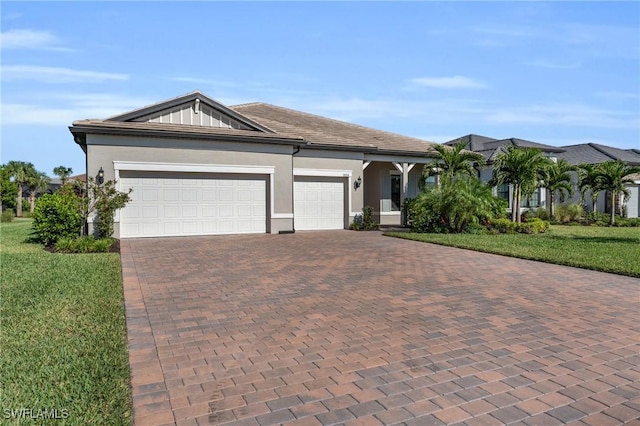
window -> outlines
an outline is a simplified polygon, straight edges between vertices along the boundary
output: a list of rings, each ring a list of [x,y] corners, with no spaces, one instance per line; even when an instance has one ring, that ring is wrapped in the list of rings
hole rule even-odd
[[[508,201],[509,201],[509,184],[501,184],[498,188],[497,190],[497,194],[498,198]]]
[[[400,175],[391,175],[391,204],[392,202],[391,211],[400,211],[401,202],[400,197],[401,199],[401,179]]]
[[[430,176],[424,179],[424,187],[430,189],[436,187],[437,183],[436,178],[436,176]]]
[[[531,196],[527,198],[523,198],[521,201],[521,207],[531,208],[536,207],[540,207],[540,189],[537,189]]]

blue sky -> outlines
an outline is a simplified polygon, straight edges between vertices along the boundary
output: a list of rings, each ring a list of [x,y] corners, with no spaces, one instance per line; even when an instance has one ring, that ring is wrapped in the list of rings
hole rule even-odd
[[[442,143],[470,132],[497,138],[517,137],[556,146],[590,142],[640,150],[640,2],[319,2],[315,3],[139,2],[1,2],[2,163],[11,160],[30,161],[49,175],[57,164],[73,167],[75,173],[84,173],[84,155],[67,130],[73,120],[108,117],[198,89],[226,105],[261,101]]]

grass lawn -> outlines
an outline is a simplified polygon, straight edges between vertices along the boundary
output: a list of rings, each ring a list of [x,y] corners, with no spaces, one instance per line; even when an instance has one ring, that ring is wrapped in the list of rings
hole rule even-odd
[[[37,415],[54,415],[65,418],[65,424],[82,425],[92,424],[129,425],[131,414],[128,364],[120,263],[118,254],[54,254],[44,251],[40,245],[26,242],[31,231],[31,220],[23,219],[0,225],[0,388],[1,424],[32,423]],[[48,424],[52,421],[40,417],[36,424]]]
[[[510,256],[614,273],[636,277],[640,277],[640,228],[623,228],[564,226],[552,226],[547,233],[535,235],[518,234],[482,235],[460,234],[429,234],[390,232],[384,235],[402,238]]]

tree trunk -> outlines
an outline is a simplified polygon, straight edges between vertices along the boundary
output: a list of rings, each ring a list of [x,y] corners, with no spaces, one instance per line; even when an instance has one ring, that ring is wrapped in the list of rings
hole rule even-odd
[[[516,206],[516,221],[517,223],[521,223],[521,213],[520,209],[521,199],[521,188],[519,185],[517,188],[516,195],[517,199]]]
[[[16,208],[16,216],[18,217],[22,217],[22,187],[19,183],[18,186]]]
[[[35,206],[36,193],[32,191],[29,196],[30,208],[30,213],[32,213],[33,214]]]
[[[616,211],[615,204],[615,194],[612,190],[611,195],[611,207],[610,222],[610,226],[614,226],[615,224],[615,209]]]
[[[517,220],[516,208],[517,202],[517,187],[518,186],[514,185],[512,191],[513,191],[512,196],[512,207],[511,218],[512,222],[516,222]]]
[[[552,220],[555,216],[554,207],[554,196],[553,191],[549,191],[549,203],[550,217]]]

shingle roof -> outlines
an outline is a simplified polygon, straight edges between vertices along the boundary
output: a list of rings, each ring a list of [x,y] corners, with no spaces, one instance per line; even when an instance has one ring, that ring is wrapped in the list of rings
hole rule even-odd
[[[539,148],[544,152],[557,153],[564,152],[563,148],[556,147],[539,143],[517,138],[498,139],[472,134],[471,134],[446,142],[446,145],[452,146],[462,140],[466,142],[468,149],[482,154],[487,162],[493,161],[497,154],[501,153],[503,147],[510,145],[527,148]]]
[[[571,164],[589,163],[594,164],[612,160],[619,160],[632,165],[640,165],[640,154],[635,153],[634,150],[625,150],[603,145],[592,143],[587,143],[562,147],[566,150],[558,155],[559,158],[564,158]]]
[[[310,146],[332,146],[346,148],[362,148],[382,151],[416,153],[424,154],[429,151],[433,151],[434,144],[420,139],[400,135],[341,121],[264,103],[250,103],[229,107],[235,111],[271,129],[279,134],[288,134],[300,136],[309,142]]]

